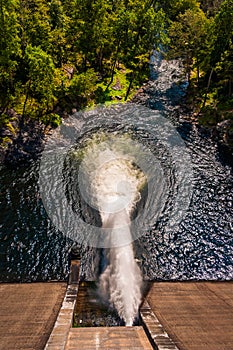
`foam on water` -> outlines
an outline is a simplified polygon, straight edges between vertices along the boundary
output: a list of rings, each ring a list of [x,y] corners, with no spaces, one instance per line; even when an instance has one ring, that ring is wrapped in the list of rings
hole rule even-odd
[[[105,249],[105,253],[106,267],[99,279],[99,289],[101,296],[109,302],[116,310],[127,326],[131,326],[137,316],[138,310],[141,300],[142,275],[134,257],[133,244],[128,244],[121,247],[121,237],[123,236],[130,241],[131,234],[130,229],[130,217],[137,203],[140,199],[140,188],[145,184],[146,178],[140,169],[135,166],[133,157],[126,153],[126,149],[122,148],[123,142],[125,145],[125,136],[118,135],[107,140],[99,144],[93,143],[87,147],[84,158],[82,161],[82,176],[86,175],[85,197],[88,203],[99,211],[102,222],[102,228],[105,232],[108,242],[109,248]],[[119,239],[119,247],[116,245]]]

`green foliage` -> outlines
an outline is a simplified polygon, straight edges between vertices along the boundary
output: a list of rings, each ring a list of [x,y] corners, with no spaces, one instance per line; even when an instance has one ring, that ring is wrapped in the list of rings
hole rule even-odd
[[[10,118],[9,116],[3,113],[3,114],[0,115],[0,128],[2,128],[6,126],[9,122]]]
[[[148,64],[150,53],[153,48],[166,51],[169,46],[168,57],[181,57],[190,77],[190,85],[198,96],[200,106],[218,109],[228,105],[231,109],[233,70],[233,32],[231,24],[233,20],[233,0],[211,0],[205,1],[187,0],[49,0],[0,0],[0,24],[1,28],[0,47],[0,115],[4,120],[7,110],[13,109],[22,116],[22,125],[29,119],[35,118],[46,126],[56,127],[62,121],[57,111],[61,114],[64,109],[69,112],[74,108],[78,109],[98,103],[124,101],[148,76]]]
[[[49,52],[53,58],[55,65],[60,68],[66,63],[69,56],[69,52],[70,48],[68,41],[67,34],[70,24],[71,20],[69,16],[65,13],[62,2],[59,0],[52,0],[48,3],[49,9],[50,34],[49,47]]]
[[[201,6],[203,10],[207,13],[208,17],[215,16],[219,10],[220,7],[223,0],[201,0]]]
[[[166,42],[166,14],[161,8],[157,8],[152,0],[135,1],[117,0],[112,1],[96,0],[7,0],[1,0],[0,22],[3,33],[0,39],[0,106],[2,113],[9,108],[13,108],[19,113],[23,115],[22,124],[31,118],[36,118],[47,125],[49,117],[54,111],[57,104],[70,110],[74,107],[81,108],[100,100],[100,92],[106,97],[102,99],[114,99],[118,92],[113,89],[109,92],[116,79],[116,72],[120,71],[117,67],[122,66],[125,70],[124,87],[119,94],[129,95],[130,89],[137,86],[144,78],[149,57],[150,51],[154,45],[158,47]]]
[[[44,115],[42,120],[43,122],[46,126],[52,126],[50,127],[54,128],[58,127],[62,122],[62,120],[61,116],[55,113],[51,113],[45,116]]]
[[[131,72],[131,70],[130,69],[120,68],[120,67],[114,71],[114,76],[111,84],[109,84],[107,79],[103,81],[97,83],[97,88],[95,92],[95,101],[100,104],[107,103],[119,103],[119,101],[124,101],[127,92],[129,81],[129,76]],[[129,98],[135,93],[135,89],[132,89]]]
[[[169,19],[173,20],[172,21],[176,20],[177,16],[182,15],[187,10],[197,10],[199,7],[200,6],[199,1],[195,0],[162,0],[158,2],[158,6],[161,6],[167,15]]]
[[[79,107],[83,107],[88,104],[90,103],[93,98],[96,87],[97,77],[95,72],[94,69],[90,69],[83,73],[79,74],[75,74],[72,80],[71,81],[68,91],[69,98],[74,102],[75,100],[79,105]]]
[[[187,71],[190,77],[191,71],[195,65],[200,68],[201,63],[204,59],[208,45],[207,44],[207,35],[210,24],[210,22],[205,15],[203,11],[199,8],[194,9],[189,9],[179,15],[176,20],[171,25],[169,29],[169,34],[171,41],[170,45],[171,49],[169,55],[177,57],[182,58],[186,67]]]
[[[31,90],[34,95],[47,96],[51,89],[51,82],[53,81],[53,77],[55,72],[55,68],[51,57],[39,47],[35,47],[28,45],[26,49],[25,60],[28,65],[28,81],[30,81]]]
[[[18,66],[18,62],[21,56],[20,40],[19,33],[20,27],[17,21],[17,6],[18,2],[15,0],[0,0],[0,25],[1,29],[0,42],[0,113],[3,113],[9,105],[14,99],[15,95],[15,90],[16,82],[15,77]]]
[[[221,2],[219,10],[214,19],[211,32],[209,36],[210,47],[210,51],[208,55],[209,64],[204,66],[204,72],[209,76],[207,96],[216,90],[216,102],[217,108],[221,111],[222,105],[229,104],[229,108],[232,108],[232,104],[228,101],[232,101],[233,67],[233,28],[231,24],[233,21],[233,0],[225,0]],[[214,74],[209,73],[210,71],[210,67]]]
[[[16,127],[14,127],[12,123],[15,121],[15,118],[10,116],[3,113],[3,114],[0,115],[0,129],[3,130],[8,130],[8,135],[12,134],[12,137],[16,136],[16,131],[17,133]],[[6,148],[12,142],[12,138],[8,136],[0,136],[0,143],[1,147]]]
[[[233,23],[233,0],[227,0],[223,1],[219,11],[216,16],[214,20],[213,37],[213,48],[211,58],[212,65],[216,64],[221,59],[221,55],[227,50],[232,43],[233,35],[233,28],[231,24]]]
[[[28,45],[25,52],[25,62],[28,68],[27,77],[27,81],[24,87],[25,89],[25,97],[23,114],[29,116],[31,115],[40,117],[45,113],[53,109],[54,104],[56,100],[55,93],[56,88],[55,81],[55,73],[56,73],[52,58],[38,46],[34,47],[30,45]]]
[[[51,33],[51,29],[49,13],[49,8],[46,0],[19,0],[20,5],[19,7],[18,20],[20,24],[21,33],[22,39],[22,45],[24,50],[29,43],[33,46],[40,46],[42,49],[47,50],[49,46],[49,41]]]
[[[1,141],[1,145],[3,148],[7,148],[10,143],[12,143],[12,142],[11,138],[10,138],[6,136],[7,137],[4,137]]]
[[[216,64],[216,72],[218,75],[220,79],[218,83],[219,91],[221,93],[227,97],[228,100],[232,95],[233,83],[233,42],[232,44],[230,40],[229,47],[229,48],[222,53],[220,61]]]
[[[162,7],[168,19],[168,34],[170,41],[170,47],[167,57],[182,59],[189,77],[189,88],[188,101],[193,109],[199,116],[199,120],[201,124],[209,127],[214,127],[225,120],[228,122],[224,126],[229,132],[228,143],[233,134],[231,130],[233,124],[232,120],[233,98],[233,29],[232,25],[233,21],[233,0],[209,0],[205,1],[185,0],[163,0],[157,3],[157,8]]]

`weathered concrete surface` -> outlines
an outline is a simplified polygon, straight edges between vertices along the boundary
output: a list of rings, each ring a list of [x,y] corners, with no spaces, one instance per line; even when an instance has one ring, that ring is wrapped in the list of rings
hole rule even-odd
[[[0,349],[5,350],[43,350],[47,340],[51,332],[55,322],[65,294],[67,283],[38,283],[16,284],[0,284]]]
[[[47,344],[54,350],[103,349],[130,349],[135,350],[152,349],[142,327],[119,327],[71,328],[72,317],[77,291],[76,281],[71,278],[70,285],[66,291],[67,283],[41,283],[19,284],[0,284],[0,349],[9,350],[43,350],[48,339],[56,319],[57,324]],[[183,282],[156,282],[151,284],[151,288],[146,299],[156,317],[153,324],[153,317],[148,318],[147,314],[150,310],[145,306],[144,310],[152,335],[162,349],[173,349],[174,345],[181,350],[233,350],[233,282]],[[170,342],[166,334],[172,339],[173,343]],[[63,301],[63,308],[60,308]]]
[[[80,302],[82,303],[86,301],[78,299],[79,278],[80,262],[77,260],[72,260],[71,265],[69,282],[67,289],[62,305],[55,324],[45,347],[45,350],[88,350],[93,349],[109,350],[113,349],[142,350],[152,350],[150,343],[144,331],[143,327],[88,327],[72,328],[73,316],[76,304]]]
[[[72,260],[71,263],[70,270],[69,281],[65,295],[58,315],[52,331],[47,342],[45,346],[45,350],[65,350],[68,337],[70,331],[72,327],[73,321],[73,316],[75,307],[77,300],[78,288],[79,284],[80,260]]]
[[[233,282],[173,282],[158,282],[152,284],[151,288],[146,298],[151,308],[159,320],[165,330],[180,350],[229,350],[233,349]]]
[[[153,347],[159,350],[179,350],[172,339],[171,339],[158,319],[152,310],[150,306],[146,300],[145,300],[142,305],[140,309],[140,314],[144,328],[146,329],[149,339],[150,337],[151,344],[153,344]]]
[[[69,333],[67,344],[65,350],[92,350],[96,349],[105,350],[151,350],[153,349],[150,344],[142,327],[140,326],[136,326],[134,327],[98,327],[76,328],[72,328]]]

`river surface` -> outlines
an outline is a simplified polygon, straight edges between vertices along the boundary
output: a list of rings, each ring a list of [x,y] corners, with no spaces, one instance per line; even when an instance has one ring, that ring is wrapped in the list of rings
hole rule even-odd
[[[100,108],[74,115],[64,123],[66,138],[64,142],[64,131],[57,130],[51,138],[52,144],[56,146],[56,150],[63,147],[68,135],[72,143],[65,146],[76,152],[87,144],[87,140],[93,140],[93,135],[104,135],[105,142],[112,135],[117,138],[127,137],[127,147],[132,154],[135,142],[141,145],[144,156],[149,152],[146,165],[140,157],[140,150],[134,154],[141,170],[152,172],[153,181],[148,181],[148,187],[135,211],[136,223],[134,242],[136,255],[145,279],[156,280],[229,280],[233,278],[233,230],[232,213],[233,185],[232,168],[224,160],[218,149],[218,145],[211,140],[208,134],[186,118],[186,112],[181,104],[188,84],[179,61],[165,62],[156,52],[151,59],[151,79],[143,88],[135,99],[136,104],[129,104],[107,108]],[[6,282],[19,281],[34,281],[63,280],[67,277],[68,269],[69,252],[73,244],[81,245],[69,234],[65,234],[50,214],[42,197],[39,182],[41,163],[40,159],[27,166],[16,169],[0,168],[0,281]],[[101,244],[87,244],[82,246],[82,277],[87,280],[96,278],[96,256],[101,256]],[[66,172],[62,180],[65,184],[69,199],[74,212],[81,213],[83,209],[80,203],[80,196],[72,196],[75,186],[72,158],[67,157],[64,168]],[[51,192],[51,201],[56,197],[56,185],[52,191],[49,178],[47,184],[43,182],[45,191]],[[175,140],[173,149],[163,141],[167,137],[166,133],[170,133],[171,138]],[[95,220],[95,226],[99,226],[97,214],[92,218],[89,212],[85,220]],[[80,224],[78,229],[81,236],[86,226]],[[182,140],[182,147],[177,147],[176,136]],[[52,157],[50,167],[56,168],[57,164]],[[165,119],[169,122],[161,128],[161,122]],[[140,226],[143,221],[148,224]]]

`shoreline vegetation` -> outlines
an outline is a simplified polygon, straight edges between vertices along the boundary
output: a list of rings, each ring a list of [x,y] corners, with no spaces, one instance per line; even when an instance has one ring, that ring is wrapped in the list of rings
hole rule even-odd
[[[118,0],[88,0],[88,3],[80,0],[7,0],[0,3],[0,23],[2,30],[0,44],[0,161],[11,166],[29,161],[36,158],[43,148],[44,139],[50,131],[60,125],[62,119],[79,110],[99,104],[108,104],[131,101],[142,85],[148,81],[149,73],[149,58],[153,49],[163,53],[165,59],[182,59],[189,82],[185,102],[190,112],[186,117],[189,122],[194,122],[206,130],[221,146],[228,155],[232,158],[233,148],[233,30],[231,24],[233,20],[233,0],[210,0],[206,1],[188,0],[138,0],[134,1]]]

